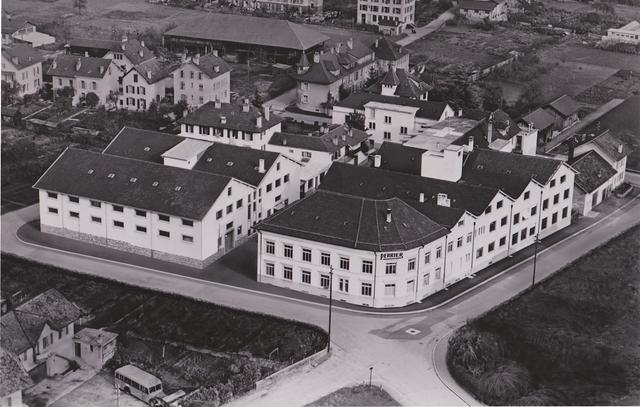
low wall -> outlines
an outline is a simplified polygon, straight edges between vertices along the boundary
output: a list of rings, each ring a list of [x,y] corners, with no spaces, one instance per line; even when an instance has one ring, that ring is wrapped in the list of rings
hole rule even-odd
[[[314,354],[280,370],[265,378],[256,382],[255,386],[256,390],[260,390],[265,388],[278,379],[283,376],[298,368],[306,366],[310,366],[314,367],[324,362],[330,357],[330,353],[327,352],[326,348],[322,349]]]

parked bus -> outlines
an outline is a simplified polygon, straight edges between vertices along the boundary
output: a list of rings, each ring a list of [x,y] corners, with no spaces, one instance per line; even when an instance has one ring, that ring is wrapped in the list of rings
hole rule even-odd
[[[119,368],[115,372],[115,387],[120,390],[129,394],[147,403],[154,397],[164,397],[161,380],[154,376],[142,370],[135,366],[130,364]]]

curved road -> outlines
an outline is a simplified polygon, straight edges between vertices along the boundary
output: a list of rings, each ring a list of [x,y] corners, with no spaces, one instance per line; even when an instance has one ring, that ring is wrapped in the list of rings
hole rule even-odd
[[[453,405],[478,404],[471,397],[451,380],[444,363],[445,346],[436,346],[440,340],[470,319],[505,301],[530,286],[532,261],[526,260],[456,299],[436,309],[412,314],[372,315],[359,314],[344,310],[334,310],[332,332],[332,357],[314,368],[302,368],[285,375],[264,389],[254,391],[234,401],[230,405],[255,406],[302,406],[346,385],[368,381],[369,367],[374,366],[373,379],[404,405]],[[178,276],[29,245],[20,242],[14,233],[20,225],[38,217],[36,205],[2,216],[2,251],[73,270],[158,290],[180,294],[223,305],[310,323],[327,328],[327,306],[297,301],[282,297],[244,290],[190,278]],[[640,222],[640,200],[634,199],[624,207],[586,229],[540,253],[538,260],[538,279],[546,277],[616,235]],[[406,332],[410,327],[419,330],[414,336]]]

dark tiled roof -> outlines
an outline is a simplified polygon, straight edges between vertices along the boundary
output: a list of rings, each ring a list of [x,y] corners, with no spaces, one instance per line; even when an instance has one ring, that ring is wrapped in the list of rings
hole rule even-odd
[[[14,312],[12,310],[0,318],[0,342],[2,347],[15,355],[18,355],[22,353],[26,350],[34,346],[22,328]]]
[[[325,52],[319,56],[319,62],[314,61],[306,72],[294,76],[294,78],[300,81],[322,84],[330,84],[362,68],[363,64],[358,64],[358,60],[373,52],[369,47],[356,40],[352,40],[353,47],[350,48],[342,42],[338,44],[327,44],[329,48],[333,47],[334,52]],[[373,58],[371,61],[365,62],[365,64],[372,63]]]
[[[377,59],[389,61],[395,61],[401,58],[409,53],[407,49],[400,46],[386,37],[382,36],[377,39],[377,46],[374,42],[373,48]]]
[[[153,162],[163,164],[162,154],[175,146],[185,139],[182,137],[160,132],[129,127],[123,127],[103,152],[105,154],[109,154],[133,159]]]
[[[79,319],[81,315],[80,309],[68,300],[58,291],[54,287],[40,294],[17,307],[14,311],[17,315],[18,319],[22,319],[24,314],[34,315],[44,318],[49,326],[56,330],[60,330]]]
[[[501,139],[509,140],[516,136],[520,132],[520,128],[517,124],[507,113],[500,109],[498,109],[492,112],[493,124],[492,140]]]
[[[627,145],[611,134],[610,130],[606,130],[595,137],[585,137],[583,141],[579,142],[578,145],[589,143],[593,143],[597,146],[614,161],[618,161],[630,154],[631,150]]]
[[[264,230],[296,237],[363,250],[382,252],[408,249],[421,246],[437,239],[447,234],[447,230],[398,198],[392,198],[384,200],[375,200],[323,191],[319,191],[314,194],[283,210],[258,225],[257,229]],[[391,209],[391,222],[386,222],[387,209]]]
[[[243,112],[243,106],[238,104],[221,103],[219,108],[215,108],[215,102],[211,101],[206,103],[196,110],[190,113],[184,118],[180,119],[179,123],[237,130],[254,133],[259,133],[280,123],[283,118],[270,112],[270,120],[267,121],[263,118],[261,127],[257,127],[256,122],[257,117],[262,116],[261,110],[251,105],[248,112]],[[222,115],[226,118],[226,123],[222,125],[221,120]]]
[[[425,118],[435,120],[439,120],[447,107],[447,103],[443,102],[426,101],[394,96],[387,96],[371,93],[355,93],[335,104],[335,106],[343,107],[360,110],[364,110],[364,105],[369,102],[377,102],[405,106],[415,107],[419,108],[416,114],[417,117]]]
[[[200,56],[196,65],[193,60],[189,61],[195,65],[210,78],[212,79],[231,71],[232,69],[229,64],[220,57],[216,56],[212,54],[209,54],[204,56]],[[180,69],[180,65],[173,70]]]
[[[603,158],[596,151],[592,150],[576,158],[570,162],[571,166],[578,172],[575,177],[575,183],[584,193],[591,193],[606,182],[611,178],[617,174],[616,170]]]
[[[17,357],[11,354],[4,349],[0,348],[0,398],[4,398],[7,397],[13,393],[27,388],[33,386],[33,381],[25,371]]]
[[[104,51],[103,55],[110,51],[123,53],[134,66],[144,61],[154,58],[154,53],[145,46],[142,41],[135,39],[128,39],[127,41],[109,40],[98,39],[78,38],[74,38],[70,40],[69,45],[72,49],[81,49],[92,48],[98,50]]]
[[[547,183],[563,163],[559,160],[537,156],[531,156],[484,149],[475,149],[467,158],[464,165],[462,179],[467,183],[475,185],[482,185],[501,189],[511,197],[515,199],[521,194],[532,179],[543,185]]]
[[[278,158],[279,153],[272,152],[244,147],[229,145],[221,143],[213,143],[213,145],[206,150],[193,169],[201,171],[235,178],[257,187]],[[260,158],[265,160],[265,173],[258,172],[258,166]]]
[[[497,5],[494,1],[488,0],[459,0],[459,8],[469,10],[480,10],[489,12],[493,10]]]
[[[84,77],[101,78],[106,74],[113,60],[108,59],[68,55],[60,55],[55,58],[46,75],[68,77],[75,77],[80,76]],[[76,69],[78,61],[80,61],[80,65],[79,69]],[[103,71],[99,71],[101,67]]]
[[[383,142],[377,153],[381,156],[381,168],[404,173],[416,175],[421,175],[421,170],[422,156],[425,152],[424,150],[412,147],[408,147],[398,143],[387,142]]]
[[[366,89],[369,92],[380,94],[382,90],[382,85],[386,84],[397,85],[396,89],[394,93],[397,96],[418,99],[426,92],[432,89],[431,86],[410,74],[403,69],[388,70],[382,80]]]
[[[167,31],[164,35],[168,36],[192,38],[213,41],[220,41],[273,47],[305,51],[330,39],[327,36],[310,28],[284,20],[241,15],[208,13],[207,15],[198,18]]]
[[[548,106],[557,112],[563,117],[568,117],[577,112],[579,108],[579,104],[568,95],[564,95],[548,104]]]
[[[425,202],[433,205],[437,205],[437,193],[446,193],[451,202],[449,206],[466,210],[475,215],[480,215],[499,191],[495,188],[485,187],[445,181],[376,168],[357,166],[334,162],[325,176],[319,188],[323,190],[332,191],[344,194],[348,194],[369,199],[388,199],[396,197],[406,201],[418,201],[420,193],[425,193]]]
[[[229,177],[167,166],[154,163],[70,148],[61,155],[33,187],[53,191],[157,212],[191,219],[202,220],[211,207],[230,181]],[[109,174],[114,174],[114,178],[109,178]]]
[[[2,33],[5,34],[9,34],[9,35],[13,34],[21,28],[27,23],[32,24],[28,20],[24,19],[9,18],[8,16],[4,15],[2,17]]]
[[[44,60],[44,54],[40,51],[27,44],[17,43],[9,46],[3,46],[2,49],[3,56],[19,69],[22,69],[41,62]]]
[[[545,130],[550,127],[554,125],[555,121],[554,117],[544,109],[540,108],[535,110],[524,116],[524,117],[520,120],[528,124],[531,123],[535,129],[541,130]]]
[[[354,148],[370,137],[365,131],[353,128],[350,129],[346,126],[340,125],[331,129],[326,133],[321,133],[315,132],[312,136],[300,134],[286,133],[275,132],[269,142],[272,145],[287,146],[295,148],[332,153],[345,146]]]
[[[135,65],[129,72],[134,71],[141,75],[148,84],[153,84],[169,76],[179,65],[168,61],[161,61],[156,58],[153,58]]]

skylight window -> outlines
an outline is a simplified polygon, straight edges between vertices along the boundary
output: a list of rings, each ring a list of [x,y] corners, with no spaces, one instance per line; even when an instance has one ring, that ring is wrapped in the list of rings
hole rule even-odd
[[[135,183],[137,180],[137,178],[135,177],[131,177],[129,181],[133,183]]]
[[[234,163],[235,162],[229,161],[225,164],[229,167],[230,167],[234,165]]]
[[[153,187],[157,187],[159,184],[159,182],[158,181],[154,181],[152,184]]]
[[[176,186],[175,189],[175,191],[180,191],[181,190],[181,186]]]
[[[89,174],[93,174],[94,172],[94,170],[93,169],[89,169],[87,173]]]
[[[144,149],[144,151],[148,152],[149,151],[152,149],[148,146],[145,146]]]
[[[210,162],[208,163],[212,162],[212,157],[208,157],[206,160],[206,162]]]
[[[108,176],[108,178],[113,179],[115,177],[115,173],[109,173]]]

